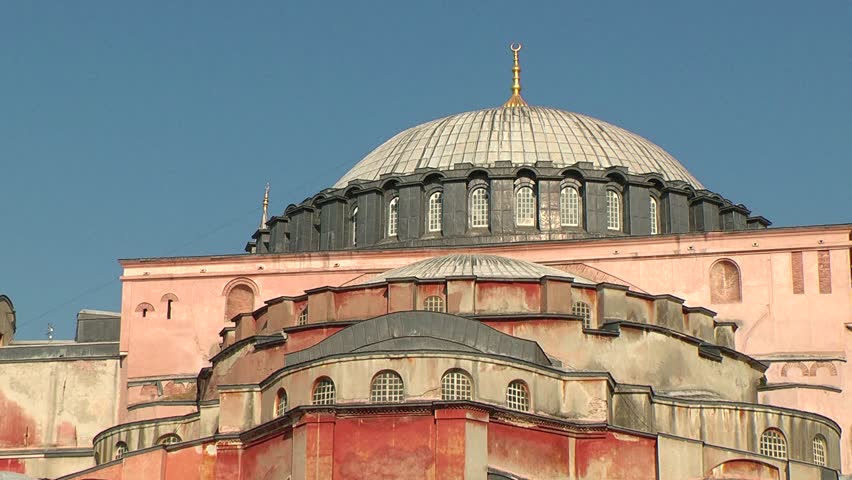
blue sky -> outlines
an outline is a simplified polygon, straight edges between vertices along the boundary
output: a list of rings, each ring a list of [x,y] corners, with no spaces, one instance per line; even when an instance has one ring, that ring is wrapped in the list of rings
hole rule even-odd
[[[646,137],[668,150],[708,187],[783,226],[850,222],[852,165],[852,3],[847,1],[579,2],[307,2],[304,6],[286,2],[52,2],[12,0],[0,3],[0,292],[11,296],[18,311],[18,339],[43,338],[47,323],[55,324],[58,338],[73,338],[75,312],[83,308],[118,310],[120,306],[119,258],[239,253],[258,224],[263,185],[270,181],[273,214],[331,184],[374,147],[404,128],[449,114],[499,105],[508,97],[511,77],[508,42],[522,41],[523,95],[532,104],[556,107],[598,117]]]

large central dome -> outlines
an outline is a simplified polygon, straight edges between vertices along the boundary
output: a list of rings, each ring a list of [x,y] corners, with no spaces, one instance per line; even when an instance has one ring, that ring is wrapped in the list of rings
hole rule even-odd
[[[595,168],[626,167],[629,173],[637,174],[658,173],[667,181],[681,180],[699,189],[704,187],[677,160],[657,145],[631,132],[594,118],[553,108],[524,106],[505,106],[457,114],[435,120],[402,131],[371,152],[334,184],[336,188],[345,187],[350,180],[375,180],[386,173],[409,174],[420,168],[451,169],[458,163],[468,163],[483,167],[493,167],[497,161],[510,161],[514,165],[533,165],[538,161],[550,161],[555,167],[565,167],[580,162],[591,162]]]

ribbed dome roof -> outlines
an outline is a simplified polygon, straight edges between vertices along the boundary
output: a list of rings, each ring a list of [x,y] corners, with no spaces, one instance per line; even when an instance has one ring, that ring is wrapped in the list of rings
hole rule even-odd
[[[375,180],[385,173],[409,174],[420,168],[451,169],[456,163],[470,163],[476,166],[493,167],[496,161],[510,161],[515,165],[534,165],[536,161],[551,161],[555,167],[569,166],[579,162],[591,162],[596,168],[625,167],[633,174],[659,173],[665,180],[681,180],[697,188],[704,188],[678,161],[657,145],[631,132],[594,118],[553,108],[523,106],[519,107],[500,107],[462,113],[431,121],[408,129],[396,135],[367,155],[335,184],[336,188],[345,187],[350,180]]]
[[[546,276],[563,277],[573,277],[576,281],[584,283],[595,283],[588,280],[554,268],[532,262],[493,255],[477,254],[456,254],[425,259],[405,266],[390,270],[359,283],[364,284],[380,283],[394,278],[443,279],[450,277],[469,276],[484,278],[517,279],[539,279]]]

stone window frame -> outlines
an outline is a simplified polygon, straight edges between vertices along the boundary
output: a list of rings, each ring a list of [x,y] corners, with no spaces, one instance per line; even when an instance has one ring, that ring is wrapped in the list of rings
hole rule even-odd
[[[572,315],[579,316],[582,320],[582,324],[584,329],[591,329],[593,325],[592,324],[593,317],[592,314],[592,309],[591,305],[586,302],[582,301],[575,301],[572,305]]]
[[[649,216],[650,232],[651,235],[657,235],[662,233],[660,218],[660,201],[658,197],[652,193],[649,196],[649,206],[650,212]]]
[[[472,400],[474,396],[474,384],[472,378],[468,372],[462,369],[454,368],[446,371],[441,378],[441,398],[446,401],[459,400]]]
[[[385,230],[386,238],[397,238],[399,229],[399,196],[394,194],[387,203],[385,219],[386,219],[386,226]]]
[[[529,412],[532,404],[531,399],[530,390],[527,384],[523,380],[517,379],[509,383],[506,390],[506,407],[513,410],[525,412]]]
[[[612,232],[624,232],[624,202],[623,189],[617,184],[610,183],[606,187],[605,193],[606,217],[606,230]],[[615,206],[617,210],[613,216],[610,207],[611,198],[615,198]],[[612,222],[613,218],[617,221],[617,225],[613,226]]]
[[[171,433],[167,433],[160,436],[157,440],[155,444],[163,446],[171,445],[179,443],[183,441],[180,436],[173,432]]]
[[[350,208],[349,212],[348,221],[350,232],[349,238],[351,246],[354,247],[358,246],[357,239],[358,241],[357,231],[358,221],[359,207],[357,202],[353,202]]]
[[[332,405],[336,403],[336,385],[330,377],[326,376],[323,376],[316,379],[311,390],[311,405]]]
[[[275,400],[274,417],[280,417],[286,412],[288,405],[288,398],[286,390],[283,388],[279,388],[275,396]]]
[[[777,459],[788,460],[788,450],[786,437],[780,429],[776,428],[768,428],[760,435],[759,446],[759,453],[762,455]]]
[[[513,190],[513,198],[514,222],[516,227],[523,229],[537,228],[538,224],[538,194],[536,190],[537,184],[535,180],[527,176],[521,176],[514,181]],[[521,214],[521,191],[522,192],[530,191],[532,205],[529,218],[524,219],[525,223],[521,223],[520,212]]]
[[[468,219],[467,223],[469,228],[473,230],[479,230],[481,231],[490,229],[491,225],[490,218],[492,205],[491,204],[490,185],[485,179],[473,179],[468,182]],[[485,195],[485,225],[480,225],[474,224],[474,196],[478,191],[483,191]]]
[[[814,436],[812,443],[813,443],[813,460],[814,464],[821,466],[827,466],[827,450],[828,452],[827,442],[824,436],[820,434]]]
[[[575,179],[571,178],[564,178],[559,184],[559,226],[563,228],[576,229],[583,229],[583,209],[584,201],[583,194],[583,184]],[[563,202],[563,192],[572,188],[577,195],[577,224],[573,225],[565,222],[565,208]]]
[[[297,318],[297,326],[303,326],[308,324],[308,305],[306,304],[302,310],[300,312]]]
[[[443,207],[444,195],[443,188],[435,187],[426,191],[426,214],[425,231],[427,235],[437,236],[443,234]],[[436,195],[440,196],[437,211],[437,228],[433,230],[433,219],[432,200]]]
[[[405,396],[405,383],[399,373],[393,370],[388,369],[377,372],[372,379],[370,385],[370,403],[403,403]]]

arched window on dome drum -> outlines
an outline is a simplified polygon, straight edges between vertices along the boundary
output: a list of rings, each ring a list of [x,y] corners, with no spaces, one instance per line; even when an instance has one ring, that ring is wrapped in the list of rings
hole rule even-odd
[[[425,299],[424,304],[424,310],[434,312],[444,312],[445,310],[444,299],[440,296],[430,296]]]
[[[114,456],[114,460],[118,460],[122,458],[128,451],[128,447],[126,443],[122,441],[118,441],[115,446]]]
[[[297,319],[297,325],[300,326],[307,325],[308,323],[308,306],[306,305],[302,310],[299,315]]]
[[[438,192],[435,192],[430,195],[428,203],[428,232],[442,232],[442,192]]]
[[[277,391],[275,402],[275,416],[280,417],[286,412],[288,404],[288,399],[286,391],[282,388]]]
[[[388,207],[388,218],[387,233],[388,237],[397,236],[398,232],[398,226],[399,222],[398,209],[399,197],[395,197],[390,200]]]
[[[759,447],[759,454],[779,459],[787,459],[787,445],[785,436],[781,431],[773,428],[771,428],[764,431],[760,438]]]
[[[182,441],[181,437],[174,433],[170,433],[162,436],[157,440],[156,445],[170,445],[178,443]]]
[[[335,386],[332,380],[328,377],[324,377],[318,380],[317,380],[314,386],[312,394],[312,405],[331,405],[335,403],[336,399],[336,393]]]
[[[469,376],[464,371],[458,370],[450,370],[443,375],[441,382],[442,396],[442,400],[470,400],[472,397],[472,382]]]
[[[560,221],[562,226],[577,227],[580,223],[580,215],[579,194],[576,188],[568,186],[570,187],[562,187],[560,194]]]
[[[522,186],[517,190],[515,207],[516,217],[516,225],[521,226],[535,226],[536,204],[535,195],[533,189],[528,186]]]
[[[358,215],[358,207],[354,207],[352,211],[350,218],[350,224],[352,235],[352,245],[357,247],[358,235],[357,237]]]
[[[371,402],[378,403],[397,403],[403,401],[404,393],[404,385],[402,379],[399,374],[393,371],[388,370],[379,373],[373,379],[371,386]]]
[[[607,229],[619,231],[621,230],[621,197],[615,190],[607,190],[606,196],[607,200],[606,207],[607,205]]]
[[[573,304],[572,309],[572,314],[581,317],[584,328],[592,328],[592,323],[591,308],[587,303],[578,301]]]
[[[506,406],[511,409],[521,411],[529,411],[530,407],[529,395],[529,391],[525,383],[519,380],[514,380],[508,386],[506,396]]]
[[[821,466],[826,466],[827,462],[826,460],[827,456],[827,444],[825,439],[822,435],[818,434],[813,438],[813,458],[814,464]]]
[[[654,235],[658,234],[659,230],[658,207],[658,203],[655,197],[650,197],[650,234]]]
[[[484,187],[478,187],[471,192],[470,201],[470,221],[471,227],[488,227],[489,207],[489,198],[487,189]]]

